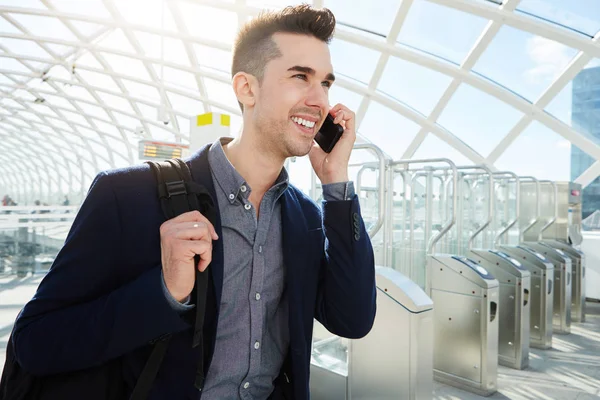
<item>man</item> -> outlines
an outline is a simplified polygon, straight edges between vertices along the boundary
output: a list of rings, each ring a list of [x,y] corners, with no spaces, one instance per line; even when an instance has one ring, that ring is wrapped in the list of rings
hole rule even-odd
[[[328,47],[336,23],[330,11],[298,6],[258,17],[241,30],[235,45],[232,71],[233,87],[243,112],[244,129],[237,139],[222,139],[196,153],[188,161],[194,180],[208,188],[217,206],[219,216],[214,226],[198,212],[189,212],[166,222],[160,210],[153,177],[147,165],[101,173],[95,180],[55,264],[17,320],[14,336],[16,357],[23,368],[38,376],[79,370],[120,358],[126,387],[131,391],[149,354],[153,340],[172,333],[169,348],[153,386],[150,399],[308,399],[311,342],[314,317],[336,335],[360,339],[370,331],[376,313],[373,252],[347,170],[355,135],[355,115],[340,103],[329,110],[328,91],[334,80]],[[202,388],[193,387],[199,354],[191,346],[195,255],[200,255],[199,270],[211,270],[204,327],[204,361],[206,377]],[[308,155],[322,184],[325,200],[322,210],[290,183],[283,165],[287,157]],[[345,129],[342,138],[328,155],[312,141],[329,111]]]

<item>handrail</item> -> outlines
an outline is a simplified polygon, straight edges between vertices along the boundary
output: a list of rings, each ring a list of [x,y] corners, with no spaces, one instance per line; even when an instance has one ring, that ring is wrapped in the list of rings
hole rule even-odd
[[[538,240],[541,241],[543,240],[543,232],[551,226],[556,221],[558,214],[558,187],[556,183],[554,181],[544,180],[545,181],[540,181],[540,183],[548,184],[548,183],[553,186],[554,192],[554,206],[555,210],[554,215],[541,229],[538,235]]]
[[[431,237],[427,247],[427,254],[433,254],[435,250],[435,246],[439,241],[451,228],[455,224],[457,216],[456,216],[458,200],[457,187],[457,172],[456,165],[450,160],[446,158],[436,158],[432,159],[400,160],[389,163],[392,170],[394,166],[413,164],[418,164],[440,162],[447,163],[453,171],[453,202],[452,215],[445,225],[435,237]]]
[[[472,166],[461,166],[456,168],[459,170],[481,170],[485,172],[477,174],[479,175],[489,175],[489,194],[490,198],[488,204],[488,217],[486,222],[475,231],[468,241],[468,249],[472,250],[474,241],[477,235],[478,235],[493,222],[494,210],[494,205],[493,201],[494,197],[494,182],[493,173],[487,166],[483,165],[476,165]],[[467,173],[462,176],[476,175],[472,173]]]
[[[522,243],[525,233],[529,231],[538,221],[540,216],[540,205],[541,201],[540,196],[540,182],[535,177],[529,176],[521,176],[520,179],[521,182],[526,181],[530,181],[535,183],[536,187],[536,214],[535,218],[531,221],[529,225],[524,228],[519,234],[519,243]]]
[[[507,171],[499,171],[494,173],[494,175],[501,176],[511,176],[515,180],[516,188],[516,200],[515,219],[508,223],[506,227],[499,232],[494,239],[493,244],[494,248],[498,248],[498,242],[502,236],[506,233],[518,222],[520,215],[520,179],[515,173]]]
[[[389,160],[380,148],[373,144],[369,143],[354,144],[353,150],[359,150],[364,149],[373,151],[378,159],[379,169],[379,182],[378,205],[378,213],[377,222],[369,229],[368,233],[369,237],[373,238],[381,228],[383,226],[385,215],[385,201],[386,179],[386,162]],[[356,194],[360,193],[360,187],[357,183]]]

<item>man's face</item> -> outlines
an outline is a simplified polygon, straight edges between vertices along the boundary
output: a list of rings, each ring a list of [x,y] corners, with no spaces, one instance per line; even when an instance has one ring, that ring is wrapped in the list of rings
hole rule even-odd
[[[301,156],[307,155],[312,146],[314,138],[329,111],[328,91],[334,80],[329,49],[327,44],[311,36],[285,33],[277,33],[272,38],[278,46],[282,56],[267,63],[264,73],[263,81],[256,99],[254,119],[262,147],[269,150],[282,157]]]

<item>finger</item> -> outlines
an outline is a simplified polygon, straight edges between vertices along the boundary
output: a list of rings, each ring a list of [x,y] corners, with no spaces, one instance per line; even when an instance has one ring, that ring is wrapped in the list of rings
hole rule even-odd
[[[171,220],[167,221],[167,223],[172,224],[187,222],[201,222],[208,225],[209,229],[214,240],[218,240],[218,236],[214,227],[208,219],[198,211],[194,209],[194,211],[187,212],[179,215]]]
[[[212,233],[209,226],[204,223],[199,222],[192,225],[185,224],[175,225],[173,228],[175,238],[181,240],[205,240],[212,241]]]
[[[202,241],[198,241],[196,242],[186,242],[186,248],[187,254],[192,260],[196,255],[200,255],[200,261],[196,267],[202,272],[205,270],[212,260],[212,244],[208,242]]]
[[[344,120],[344,110],[340,110],[335,114],[334,123],[339,124]]]

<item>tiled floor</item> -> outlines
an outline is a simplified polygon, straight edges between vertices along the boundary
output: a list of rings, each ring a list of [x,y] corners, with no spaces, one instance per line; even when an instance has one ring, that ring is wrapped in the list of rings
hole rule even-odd
[[[486,399],[537,400],[600,400],[600,303],[587,302],[587,321],[583,323],[572,323],[572,333],[568,335],[554,335],[552,350],[544,350],[530,349],[530,367],[522,371],[515,370],[500,366],[498,378],[499,391]],[[32,277],[20,278],[0,275],[0,365],[4,365],[4,352],[13,321],[21,308],[32,296],[42,277],[41,275]],[[436,383],[433,400],[468,400],[485,398],[448,386]]]

